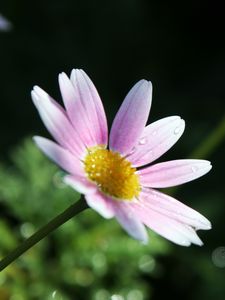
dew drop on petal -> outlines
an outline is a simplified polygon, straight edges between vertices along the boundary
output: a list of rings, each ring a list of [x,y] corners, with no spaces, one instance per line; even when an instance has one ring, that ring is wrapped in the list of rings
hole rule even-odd
[[[181,130],[181,126],[179,126],[174,129],[174,133],[175,135],[179,134]]]
[[[144,137],[139,140],[139,145],[145,145],[147,141],[146,137]]]
[[[185,246],[189,246],[190,244],[191,243],[187,240],[185,239],[181,241],[181,245]]]
[[[192,166],[191,169],[193,173],[194,171],[194,173],[198,171],[198,167],[196,166]]]

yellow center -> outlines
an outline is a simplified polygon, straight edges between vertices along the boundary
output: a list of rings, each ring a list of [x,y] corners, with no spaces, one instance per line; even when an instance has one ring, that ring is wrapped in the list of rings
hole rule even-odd
[[[97,184],[100,190],[106,194],[111,196],[117,199],[126,200],[131,200],[135,197],[139,195],[140,190],[140,186],[139,179],[138,175],[135,173],[136,169],[132,167],[130,162],[128,161],[118,153],[99,147],[88,148],[88,153],[86,156],[84,161],[85,171],[89,179]]]

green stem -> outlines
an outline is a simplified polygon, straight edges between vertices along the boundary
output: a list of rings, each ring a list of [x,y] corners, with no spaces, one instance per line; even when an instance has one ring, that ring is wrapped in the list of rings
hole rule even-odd
[[[72,205],[63,212],[57,216],[31,236],[26,240],[23,242],[15,249],[4,258],[0,261],[0,271],[4,270],[8,265],[14,261],[25,252],[29,249],[36,244],[50,233],[56,229],[70,219],[84,210],[88,207],[85,200],[81,198],[80,200]]]
[[[205,159],[224,141],[225,135],[225,116],[224,116],[217,126],[212,132],[205,140],[202,144],[193,151],[190,156],[191,158],[195,157],[200,159],[204,158]]]

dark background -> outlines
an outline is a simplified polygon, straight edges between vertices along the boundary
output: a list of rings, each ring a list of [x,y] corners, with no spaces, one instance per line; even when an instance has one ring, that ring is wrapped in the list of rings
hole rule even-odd
[[[172,115],[180,115],[185,119],[187,127],[184,136],[174,149],[166,157],[175,159],[188,156],[215,128],[224,115],[225,101],[225,12],[222,1],[203,2],[199,1],[146,1],[140,0],[88,1],[67,0],[35,1],[1,0],[0,10],[13,24],[13,31],[6,33],[0,32],[0,158],[8,161],[8,151],[18,144],[23,137],[33,134],[47,134],[31,101],[30,92],[33,86],[37,84],[47,91],[55,98],[61,101],[57,80],[58,73],[64,71],[70,74],[71,68],[82,68],[93,80],[102,98],[110,124],[125,95],[134,83],[143,78],[153,81],[153,105],[149,121]],[[154,289],[152,299],[160,299],[164,297],[178,297],[184,299],[195,299],[199,296],[205,299],[224,299],[225,294],[222,285],[225,276],[225,268],[218,268],[212,264],[212,272],[221,279],[215,282],[210,274],[210,270],[201,270],[209,273],[206,281],[195,268],[195,264],[203,253],[210,261],[213,250],[220,246],[225,246],[224,228],[224,143],[219,145],[209,157],[213,164],[213,170],[203,181],[191,184],[191,190],[187,186],[178,193],[181,198],[198,200],[206,215],[213,223],[213,231],[201,233],[206,245],[202,248],[193,247],[191,250],[177,247],[172,255],[163,259],[162,263],[166,266],[166,273],[158,279],[150,279]],[[201,191],[208,196],[205,209]]]

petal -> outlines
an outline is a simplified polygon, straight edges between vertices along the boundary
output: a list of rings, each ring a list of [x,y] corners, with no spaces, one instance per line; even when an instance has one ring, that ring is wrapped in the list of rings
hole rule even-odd
[[[115,216],[117,220],[120,224],[127,232],[130,235],[134,238],[143,242],[143,243],[147,243],[148,239],[148,235],[145,227],[142,223],[137,217],[136,213],[131,210],[129,204],[123,201],[120,202],[118,201],[114,203]]]
[[[147,126],[144,130],[138,142],[127,157],[127,159],[131,162],[133,166],[137,167],[148,164],[152,162],[158,158],[171,148],[177,141],[180,138],[184,131],[185,126],[185,122],[178,116],[173,116],[171,117],[163,118]]]
[[[59,84],[64,103],[64,104],[66,108],[67,114],[71,122],[78,133],[80,137],[80,138],[87,147],[92,146],[96,144],[94,137],[92,134],[91,125],[87,115],[84,108],[79,100],[79,97],[78,92],[76,92],[73,85],[70,80],[65,73],[63,73],[59,75]]]
[[[110,198],[98,191],[97,192],[93,194],[86,194],[85,197],[88,205],[96,211],[102,216],[107,219],[112,218],[114,215],[114,211],[112,203],[112,201]]]
[[[109,145],[112,150],[119,152],[124,155],[128,154],[131,149],[137,142],[144,129],[144,127],[147,121],[150,109],[151,104],[152,88],[152,83],[145,80],[141,80],[132,88],[126,97],[115,118],[113,122],[110,137]]]
[[[65,184],[66,184],[70,186],[77,191],[82,194],[88,195],[86,194],[91,194],[95,193],[97,188],[96,185],[89,181],[84,177],[75,175],[66,175],[63,180]]]
[[[144,204],[145,208],[147,209],[153,210],[167,216],[168,217],[193,227],[197,230],[200,229],[206,230],[211,229],[211,223],[202,215],[196,211],[182,203],[172,197],[155,190],[151,189],[145,189],[141,194],[140,198],[140,202]]]
[[[167,239],[177,244],[184,246],[188,246],[192,243],[197,245],[201,245],[203,244],[197,235],[193,228],[174,219],[160,213],[152,209],[148,206],[148,202],[141,199],[139,203],[133,203],[131,204],[133,211],[139,218],[143,223],[156,232]]]
[[[84,172],[83,170],[81,161],[68,151],[52,141],[42,137],[36,136],[33,138],[38,147],[52,160],[58,165],[66,171],[72,174],[75,174],[80,176],[84,176]]]
[[[159,188],[163,188],[170,187],[182,184],[198,178],[202,176],[208,172],[212,167],[210,162],[205,160],[188,159],[186,160],[177,160],[160,163],[154,165],[143,169],[137,172],[140,178],[141,184],[146,187]]]
[[[81,133],[81,137],[85,143],[89,147],[99,145],[107,145],[108,137],[107,121],[102,103],[97,91],[89,77],[85,73],[84,71],[76,69],[72,71],[71,76],[71,80],[67,77],[65,73],[59,74],[59,83],[62,95],[68,115],[74,127],[77,131]]]
[[[32,95],[32,99],[45,125],[48,130],[58,143],[69,150],[79,158],[81,158],[85,153],[85,148],[84,144],[80,140],[79,136],[72,126],[67,117],[65,112],[60,105],[56,102],[45,92],[39,87],[35,86],[31,94]]]

